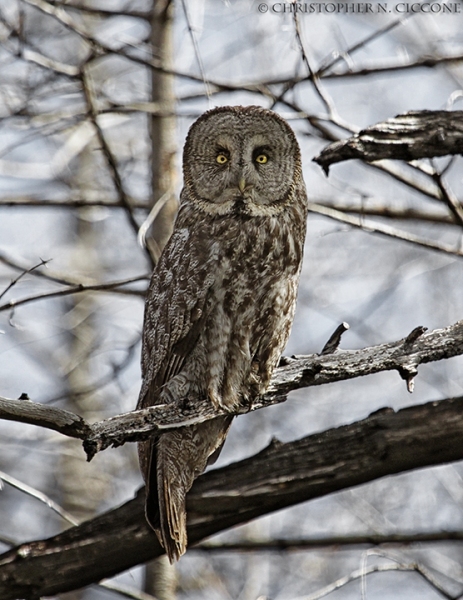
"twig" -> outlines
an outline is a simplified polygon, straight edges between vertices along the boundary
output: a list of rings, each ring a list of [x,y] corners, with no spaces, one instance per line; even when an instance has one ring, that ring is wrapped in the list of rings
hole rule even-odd
[[[330,121],[340,127],[349,131],[353,132],[356,130],[351,128],[349,124],[340,118],[334,104],[326,91],[322,89],[319,76],[312,68],[309,60],[304,48],[300,31],[298,15],[297,11],[293,12],[293,17],[295,28],[296,40],[298,44],[303,62],[305,64],[309,74],[309,78],[317,94],[324,105],[329,116]]]
[[[148,276],[138,276],[124,280],[99,284],[90,285],[78,284],[62,290],[29,296],[18,300],[12,300],[0,306],[0,312],[7,310],[13,309],[19,306],[40,300],[80,293],[87,291],[104,291],[114,293],[120,293],[140,296],[144,296],[144,292],[136,290],[125,290],[115,289],[128,284],[146,280]]]
[[[446,590],[444,586],[440,583],[436,577],[427,566],[417,561],[413,561],[411,564],[415,567],[415,571],[432,587],[442,596],[450,600],[455,600],[455,596]],[[395,551],[391,549],[375,548],[365,551],[365,562],[369,556],[378,556],[394,562],[399,565],[404,564],[404,557],[402,552]],[[364,579],[365,584],[362,591],[366,593],[366,579]],[[364,593],[361,600],[366,599],[366,594]]]
[[[454,217],[455,221],[461,226],[463,227],[463,208],[460,202],[456,199],[448,188],[443,180],[441,173],[435,172],[433,178],[437,185],[442,197],[442,199],[446,204]]]
[[[145,20],[149,19],[150,13],[149,11],[136,10],[130,11],[122,9],[118,7],[113,10],[100,8],[96,8],[79,4],[73,4],[67,0],[63,1],[59,0],[53,0],[53,4],[64,8],[94,15],[109,16],[124,16],[145,19]]]
[[[190,19],[185,0],[181,0],[183,10],[188,29],[192,42],[197,63],[199,68],[200,74],[204,84],[205,92],[207,98],[210,104],[211,98],[211,91],[208,80],[206,77],[204,67],[195,33],[191,25]]]
[[[125,208],[120,200],[113,201],[109,201],[102,196],[101,199],[96,199],[80,198],[76,199],[72,198],[62,200],[47,198],[48,199],[35,198],[27,196],[16,196],[0,198],[0,206],[22,206],[46,208],[53,208],[57,207],[68,208],[76,208],[100,206],[107,208]],[[137,200],[129,197],[130,205],[134,208],[148,209],[147,203],[142,200]]]
[[[365,216],[374,216],[389,219],[396,221],[400,220],[429,222],[447,225],[456,225],[455,219],[450,215],[435,211],[423,211],[418,209],[403,207],[390,207],[384,204],[382,205],[377,204],[370,206],[365,206],[358,204],[354,204],[333,199],[325,201],[318,200],[317,205],[327,207],[343,213],[350,213]]]
[[[415,328],[414,328],[406,338],[404,342],[404,348],[408,351],[410,351],[415,343],[428,329],[428,328],[423,326],[419,326]]]
[[[458,54],[451,56],[432,57],[428,56],[415,59],[397,61],[392,59],[389,63],[386,61],[379,65],[374,67],[362,67],[355,69],[351,69],[341,72],[331,72],[323,74],[323,79],[333,79],[357,77],[364,77],[381,73],[385,73],[426,67],[429,68],[442,64],[451,64],[463,62],[463,55]]]
[[[378,29],[363,39],[349,47],[340,54],[337,55],[321,67],[317,72],[318,77],[323,78],[329,76],[328,71],[339,62],[343,60],[345,61],[345,57],[355,53],[357,51],[366,47],[371,42],[394,29],[398,26],[403,24],[405,21],[413,16],[412,14],[408,14]]]
[[[29,61],[60,74],[70,77],[79,77],[79,68],[73,65],[66,64],[45,56],[34,50],[25,49],[22,54],[23,60]]]
[[[343,548],[350,549],[354,546],[409,545],[426,543],[447,542],[454,542],[459,543],[463,542],[463,531],[445,531],[414,533],[405,533],[352,535],[317,538],[300,538],[257,540],[245,540],[238,542],[230,542],[216,543],[208,542],[200,544],[190,549],[209,553],[224,552],[274,552],[305,550],[335,549]]]
[[[320,354],[325,355],[334,353],[338,348],[341,341],[341,338],[344,332],[346,332],[350,327],[348,323],[344,322],[338,326],[329,339],[323,348]]]
[[[15,285],[27,274],[32,272],[42,266],[47,264],[50,260],[41,260],[40,262],[33,266],[28,269],[24,269],[22,273],[17,277],[13,280],[10,283],[4,290],[0,295],[0,299]]]
[[[139,590],[136,590],[123,585],[114,583],[111,581],[100,581],[98,586],[116,593],[123,597],[128,598],[131,600],[156,600],[156,597],[152,595]]]
[[[406,382],[408,392],[413,394],[414,388],[414,384],[415,378],[418,374],[417,363],[412,360],[410,361],[404,361],[398,369],[399,374]],[[427,328],[422,326],[418,326],[408,335],[404,342],[403,347],[406,352],[411,352],[413,347],[417,341],[427,330]]]
[[[125,349],[126,355],[120,362],[111,365],[110,372],[102,376],[91,384],[86,386],[78,387],[72,390],[72,397],[77,398],[91,394],[92,394],[113,382],[124,369],[130,365],[134,352],[140,341],[140,333]],[[57,402],[57,401],[69,398],[70,393],[68,389],[67,391],[46,399],[47,404]]]
[[[434,242],[406,232],[393,228],[389,226],[348,215],[337,210],[323,205],[313,203],[309,203],[309,211],[316,213],[363,230],[367,232],[376,233],[389,237],[401,240],[418,246],[461,257],[463,254],[462,250],[453,248],[445,244]]]
[[[404,562],[394,562],[390,564],[373,565],[369,567],[362,567],[328,585],[316,592],[302,599],[303,600],[318,600],[326,596],[353,581],[364,578],[368,575],[378,572],[397,571],[415,571],[433,588],[441,594],[445,598],[449,600],[455,600],[455,597],[448,592],[436,579],[425,566],[418,562],[402,563]]]
[[[89,76],[85,75],[85,68],[81,73],[82,86],[86,102],[88,107],[89,117],[95,129],[102,151],[112,175],[113,181],[121,203],[124,207],[129,222],[136,236],[138,235],[139,226],[134,216],[132,207],[124,189],[116,160],[107,142],[103,132],[98,122],[98,115],[93,98],[93,93],[90,87]]]
[[[42,502],[68,522],[73,525],[78,525],[79,521],[74,518],[71,514],[55,502],[48,496],[32,487],[1,471],[0,472],[0,479],[9,485]],[[0,399],[1,404],[2,399]]]

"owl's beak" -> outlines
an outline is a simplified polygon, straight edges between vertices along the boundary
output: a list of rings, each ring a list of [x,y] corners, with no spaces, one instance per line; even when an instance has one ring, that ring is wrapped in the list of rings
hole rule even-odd
[[[240,177],[238,184],[238,187],[241,193],[245,193],[244,192],[246,188],[246,181],[244,177]]]

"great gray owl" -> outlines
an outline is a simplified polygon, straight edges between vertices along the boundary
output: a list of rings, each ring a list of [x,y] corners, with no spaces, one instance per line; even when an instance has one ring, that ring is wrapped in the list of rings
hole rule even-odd
[[[146,298],[142,354],[142,386],[137,408],[166,403],[192,403],[201,398],[208,398],[216,408],[230,412],[265,391],[288,338],[293,318],[306,229],[307,199],[302,175],[300,151],[295,135],[285,120],[271,111],[256,106],[216,108],[203,114],[190,128],[183,153],[184,188],[181,193],[181,205],[172,235],[154,271]],[[233,418],[231,414],[196,425],[181,428],[155,437],[139,444],[140,465],[146,484],[146,516],[172,562],[184,553],[187,545],[185,496],[197,476],[218,456]]]

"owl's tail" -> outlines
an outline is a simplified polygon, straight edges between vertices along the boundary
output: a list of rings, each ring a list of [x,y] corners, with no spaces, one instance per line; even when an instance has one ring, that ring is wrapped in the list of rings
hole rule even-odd
[[[187,533],[185,498],[195,479],[206,467],[217,459],[224,442],[233,417],[227,416],[214,419],[197,425],[186,427],[161,435],[157,442],[152,444],[151,459],[146,473],[147,493],[145,510],[147,521],[156,533],[171,563],[180,558],[186,551],[188,542]]]
[[[177,431],[163,435],[160,439],[150,443],[150,457],[144,473],[146,484],[146,492],[145,513],[147,522],[155,532],[171,563],[185,553],[187,544],[185,497],[193,482],[193,478],[189,476],[188,469],[184,462],[184,456],[179,450]]]

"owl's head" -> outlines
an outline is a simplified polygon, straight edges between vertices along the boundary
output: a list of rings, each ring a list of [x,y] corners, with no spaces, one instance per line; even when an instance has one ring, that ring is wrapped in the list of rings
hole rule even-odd
[[[183,157],[184,185],[182,200],[196,203],[198,208],[210,214],[226,214],[237,212],[251,216],[278,215],[291,200],[295,189],[302,182],[300,150],[294,133],[285,120],[275,113],[257,106],[229,106],[213,109],[203,114],[190,128],[185,145]]]

